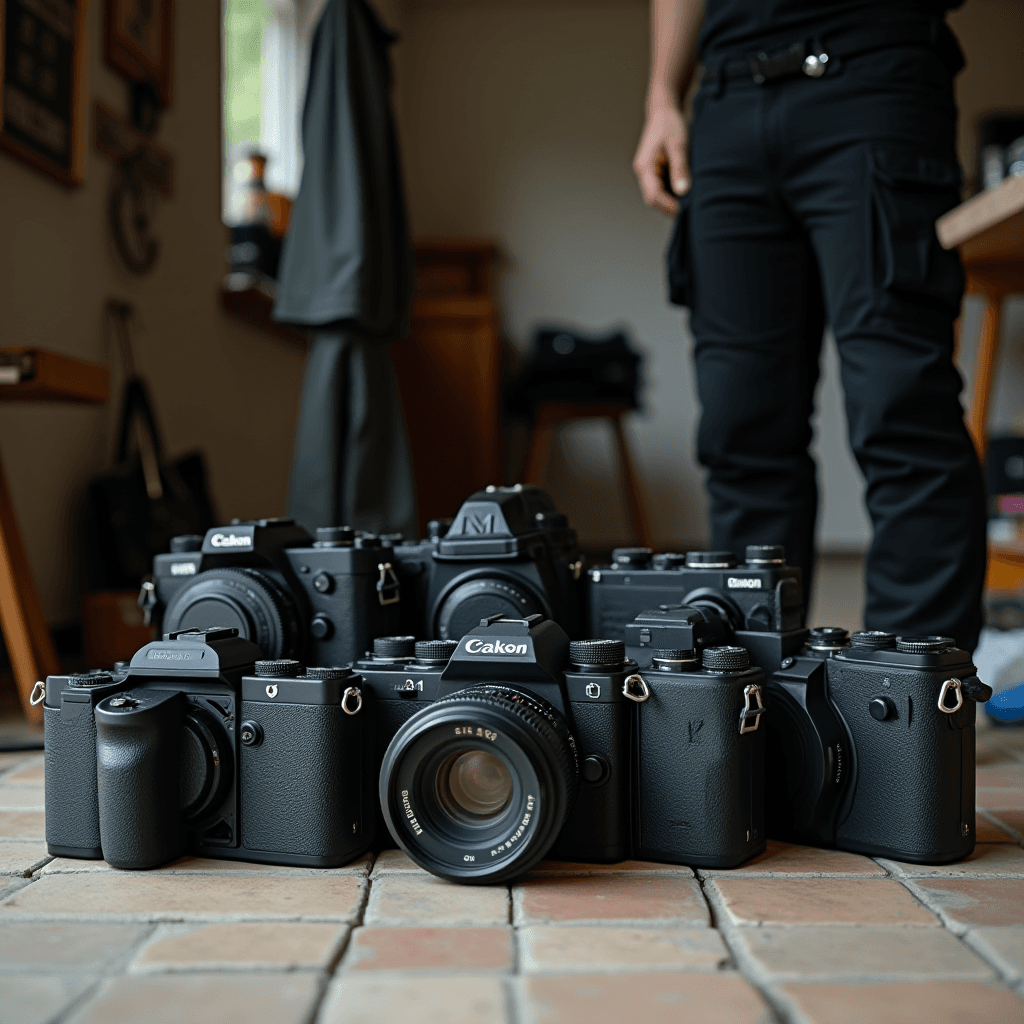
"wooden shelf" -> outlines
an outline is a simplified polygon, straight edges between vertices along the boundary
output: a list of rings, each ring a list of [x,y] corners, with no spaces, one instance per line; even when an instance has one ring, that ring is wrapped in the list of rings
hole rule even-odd
[[[0,379],[0,400],[24,402],[53,401],[93,404],[103,404],[109,400],[110,386],[110,373],[106,367],[55,352],[23,347],[0,347],[0,362],[0,375],[6,375],[6,380]]]
[[[280,323],[273,320],[271,316],[275,298],[265,290],[255,286],[239,290],[222,287],[220,294],[222,308],[230,314],[265,332],[285,341],[304,346],[308,344],[308,335],[303,331],[291,325]]]
[[[998,188],[986,190],[952,210],[937,221],[936,232],[943,247],[949,249],[959,247],[965,266],[1024,259],[1024,177],[1007,178]]]

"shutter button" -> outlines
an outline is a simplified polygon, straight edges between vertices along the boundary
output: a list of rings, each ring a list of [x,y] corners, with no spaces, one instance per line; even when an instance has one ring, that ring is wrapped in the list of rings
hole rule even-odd
[[[823,53],[816,55],[813,54],[806,57],[802,67],[803,73],[809,77],[818,78],[822,76],[826,69],[826,65],[829,59],[827,53]]]

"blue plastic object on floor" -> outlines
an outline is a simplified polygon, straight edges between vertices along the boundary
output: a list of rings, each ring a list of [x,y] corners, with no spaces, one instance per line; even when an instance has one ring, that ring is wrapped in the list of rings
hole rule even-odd
[[[985,709],[990,718],[1001,724],[1024,724],[1024,683],[994,695],[985,705]]]

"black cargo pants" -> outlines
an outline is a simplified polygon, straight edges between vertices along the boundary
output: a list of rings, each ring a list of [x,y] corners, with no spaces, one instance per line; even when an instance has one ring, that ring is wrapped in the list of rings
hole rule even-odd
[[[742,553],[746,544],[782,543],[810,586],[818,498],[814,463],[808,452],[823,327],[831,324],[839,352],[850,444],[864,477],[874,537],[867,558],[865,627],[905,634],[942,634],[973,650],[981,624],[980,600],[985,567],[985,509],[982,477],[960,406],[961,378],[953,363],[953,322],[959,312],[964,280],[957,254],[941,250],[933,229],[936,218],[959,202],[959,169],[955,153],[956,114],[950,73],[928,48],[892,48],[830,63],[823,78],[796,76],[758,84],[707,75],[696,98],[691,137],[692,191],[684,198],[668,260],[674,300],[690,307],[701,415],[698,458],[708,471],[713,547]]]

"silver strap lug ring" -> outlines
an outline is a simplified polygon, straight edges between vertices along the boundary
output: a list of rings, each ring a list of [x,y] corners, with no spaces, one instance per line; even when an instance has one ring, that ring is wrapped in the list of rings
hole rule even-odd
[[[953,677],[944,681],[941,687],[937,703],[938,709],[945,714],[952,714],[959,710],[963,706],[962,683],[958,678]],[[948,707],[945,702],[946,695],[951,690],[955,691],[956,697],[956,704],[952,707]]]
[[[348,687],[345,691],[341,703],[342,710],[349,715],[354,715],[358,714],[363,705],[362,695],[360,689],[356,687]],[[355,704],[354,708],[349,706],[349,699],[355,697]]]
[[[391,563],[387,562],[378,563],[379,579],[376,584],[376,588],[380,605],[386,606],[400,602],[400,583]]]
[[[45,691],[46,685],[44,681],[37,681],[34,686],[30,696],[30,706],[36,706],[43,702],[45,698]]]
[[[631,674],[624,682],[622,692],[625,697],[637,703],[642,703],[649,699],[650,695],[650,689],[643,677],[638,674]],[[633,686],[637,686],[639,690],[639,695],[631,691]]]
[[[744,706],[739,717],[739,731],[741,735],[756,731],[759,727],[760,717],[765,711],[761,694],[761,687],[755,683],[744,687]],[[756,700],[756,707],[751,703]]]

